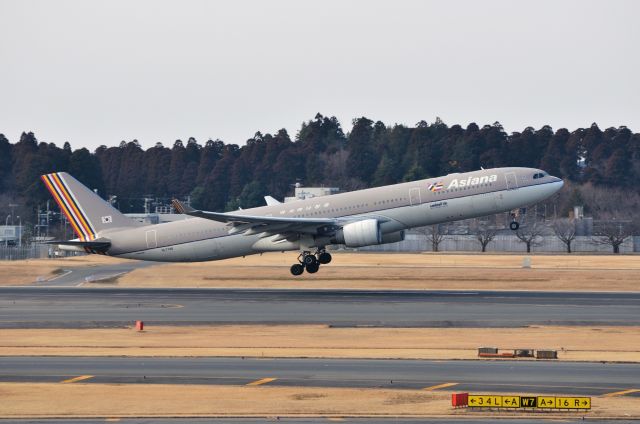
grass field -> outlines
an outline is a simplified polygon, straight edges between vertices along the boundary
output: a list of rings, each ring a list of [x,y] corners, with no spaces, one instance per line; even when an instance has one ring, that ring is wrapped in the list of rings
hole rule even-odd
[[[0,383],[2,398],[0,405],[0,417],[16,418],[62,417],[66,418],[93,417],[113,418],[120,417],[214,417],[236,416],[253,417],[291,417],[314,416],[338,418],[344,416],[430,417],[461,416],[467,417],[489,416],[496,413],[473,412],[466,409],[453,410],[450,405],[450,392],[413,390],[296,387],[188,385],[143,384],[116,384]],[[614,397],[608,398],[598,397],[592,399],[592,412],[580,412],[544,413],[545,418],[553,419],[585,416],[595,418],[607,417],[632,419],[640,417],[640,399]],[[526,413],[509,412],[508,417],[532,416]]]
[[[531,256],[532,269],[522,269],[524,255],[438,254],[335,253],[332,263],[324,267],[316,274],[305,274],[299,278],[291,276],[288,269],[296,255],[289,253],[277,253],[213,262],[185,264],[167,264],[136,270],[119,278],[117,284],[124,287],[228,287],[251,288],[331,288],[373,289],[518,290],[593,291],[640,291],[640,256],[587,256],[547,255]]]
[[[265,254],[204,263],[169,263],[136,270],[109,283],[124,287],[221,287],[254,288],[329,288],[378,289],[452,289],[595,291],[640,291],[640,255],[530,255],[532,267],[528,269],[521,268],[525,255],[517,254],[498,255],[494,254],[432,253],[413,254],[395,253],[334,253],[334,262],[321,268],[320,272],[296,277],[291,276],[288,269],[295,259],[295,252]],[[22,285],[53,278],[64,270],[76,267],[119,263],[128,260],[94,255],[61,259],[0,262],[0,285]],[[108,283],[88,283],[87,286],[99,287]]]
[[[437,359],[476,359],[478,346],[494,346],[503,349],[530,348],[549,348],[559,350],[559,360],[584,361],[613,361],[640,362],[640,329],[636,327],[567,327],[485,328],[334,328],[317,325],[228,325],[224,326],[148,326],[144,332],[138,332],[131,328],[117,329],[0,329],[0,355],[59,356],[218,356],[348,358]]]

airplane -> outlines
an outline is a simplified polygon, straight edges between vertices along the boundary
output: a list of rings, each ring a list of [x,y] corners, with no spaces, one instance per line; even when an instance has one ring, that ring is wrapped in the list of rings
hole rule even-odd
[[[275,251],[299,251],[298,261],[290,267],[291,274],[316,273],[321,265],[330,263],[332,258],[325,246],[338,245],[354,248],[403,241],[407,229],[512,211],[511,230],[519,229],[516,210],[543,201],[562,188],[563,181],[539,169],[512,167],[478,170],[409,182],[282,203],[266,195],[266,206],[223,213],[198,210],[174,200],[173,204],[176,210],[193,218],[154,225],[143,225],[128,218],[66,172],[45,174],[41,178],[75,231],[78,239],[53,242],[69,249],[133,259],[166,262],[189,262],[218,260]]]

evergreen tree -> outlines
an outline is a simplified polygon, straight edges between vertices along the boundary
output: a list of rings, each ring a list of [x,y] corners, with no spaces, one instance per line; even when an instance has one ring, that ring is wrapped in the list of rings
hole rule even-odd
[[[378,159],[376,155],[372,141],[373,131],[373,121],[363,117],[354,121],[353,128],[347,139],[347,144],[349,152],[349,157],[347,163],[348,171],[351,176],[368,185],[372,182],[373,176],[378,164]]]
[[[102,196],[106,195],[102,181],[101,169],[98,159],[85,148],[81,148],[73,152],[70,157],[69,162],[68,172],[81,182],[91,189],[96,190]]]
[[[185,144],[178,139],[170,149],[159,143],[149,149],[143,150],[137,141],[123,141],[116,147],[101,146],[92,153],[82,148],[74,151],[67,141],[61,148],[52,143],[39,142],[33,133],[25,131],[14,145],[0,133],[0,193],[30,207],[51,198],[38,178],[44,173],[67,171],[102,195],[117,195],[125,211],[141,207],[141,201],[133,205],[133,200],[146,195],[183,197],[191,193],[194,206],[211,210],[262,205],[266,193],[280,199],[291,192],[291,185],[298,181],[308,185],[333,185],[349,190],[484,168],[508,166],[523,166],[540,168],[571,183],[562,194],[561,208],[567,209],[572,189],[598,194],[602,184],[609,189],[626,189],[632,198],[636,193],[631,189],[640,176],[640,135],[623,126],[601,130],[596,124],[570,132],[563,128],[554,132],[549,126],[507,134],[499,122],[479,128],[476,124],[448,126],[437,117],[432,124],[422,120],[412,127],[401,125],[390,126],[364,118],[354,119],[352,132],[346,137],[337,118],[317,114],[314,119],[304,122],[293,142],[284,128],[273,134],[257,132],[241,147],[226,144],[219,140],[209,140],[202,148],[192,136]]]
[[[2,134],[0,134],[0,193],[12,191],[13,187],[13,175],[11,171],[12,155],[12,146],[5,136]]]

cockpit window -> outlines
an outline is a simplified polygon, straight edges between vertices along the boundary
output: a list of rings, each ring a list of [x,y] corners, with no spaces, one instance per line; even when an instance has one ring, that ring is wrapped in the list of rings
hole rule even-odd
[[[533,175],[533,179],[537,179],[542,178],[547,175],[545,174],[547,173],[537,173]]]

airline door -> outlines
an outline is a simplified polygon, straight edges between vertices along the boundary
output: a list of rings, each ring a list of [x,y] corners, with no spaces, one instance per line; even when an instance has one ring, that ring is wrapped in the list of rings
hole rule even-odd
[[[518,187],[517,179],[515,173],[511,172],[512,173],[506,173],[505,176],[507,190],[511,190],[519,188]]]
[[[145,232],[146,244],[148,249],[155,248],[157,247],[157,237],[156,230],[149,230]]]
[[[421,204],[421,201],[420,188],[411,188],[409,191],[410,206],[416,206]]]

